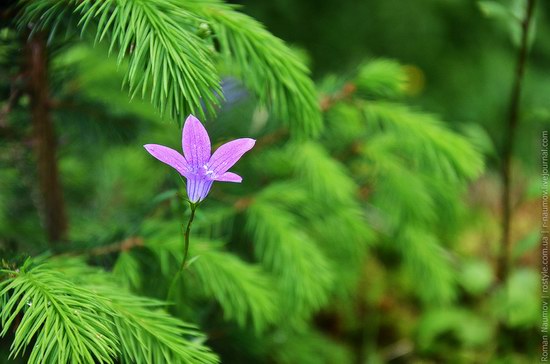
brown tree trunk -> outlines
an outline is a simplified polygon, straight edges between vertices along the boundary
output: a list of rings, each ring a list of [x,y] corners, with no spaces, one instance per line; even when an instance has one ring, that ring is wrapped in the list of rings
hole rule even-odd
[[[26,44],[27,71],[33,133],[33,143],[37,167],[37,173],[40,198],[42,219],[47,231],[48,240],[53,244],[65,239],[68,226],[65,209],[56,156],[56,144],[54,128],[51,117],[48,84],[48,57],[46,43],[42,34],[35,34]]]

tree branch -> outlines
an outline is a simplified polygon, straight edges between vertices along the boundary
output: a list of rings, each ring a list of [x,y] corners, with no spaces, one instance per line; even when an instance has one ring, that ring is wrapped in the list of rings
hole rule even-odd
[[[140,247],[144,245],[144,242],[142,238],[138,236],[132,236],[134,237],[129,237],[125,240],[108,245],[97,247],[85,252],[84,253],[90,256],[100,256],[118,252],[128,251],[137,247]]]

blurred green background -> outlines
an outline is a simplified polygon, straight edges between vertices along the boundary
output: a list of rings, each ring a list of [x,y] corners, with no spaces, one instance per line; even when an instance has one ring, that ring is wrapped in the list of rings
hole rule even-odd
[[[258,139],[257,147],[234,168],[245,178],[241,185],[217,184],[198,213],[191,254],[198,258],[171,314],[197,324],[208,336],[206,343],[227,363],[533,363],[540,359],[540,133],[550,127],[550,3],[537,1],[512,162],[512,268],[504,283],[495,277],[501,238],[501,169],[511,92],[521,34],[520,24],[526,1],[394,0],[342,1],[274,0],[238,2],[244,11],[292,46],[312,71],[326,128],[317,139],[307,141],[290,139],[284,123],[243,86],[221,60],[226,100],[217,117],[204,120],[214,146],[235,137],[250,136]],[[82,255],[88,264],[106,269],[130,292],[163,299],[181,253],[181,226],[189,212],[180,197],[186,193],[178,176],[144,152],[142,144],[159,143],[179,150],[180,128],[177,122],[161,116],[146,100],[129,98],[114,57],[106,57],[106,46],[71,40],[51,44],[50,83],[60,173],[69,226],[65,249]],[[23,96],[2,120],[0,146],[0,251],[7,262],[52,250],[45,231],[33,155],[27,96]],[[2,107],[8,104],[20,49],[12,47],[17,37],[3,29],[0,76]],[[138,238],[140,243],[128,250],[116,244]],[[8,355],[9,339],[2,339],[0,358]]]
[[[276,0],[271,2],[244,1],[244,10],[261,21],[276,35],[306,51],[314,76],[320,77],[329,73],[346,74],[366,59],[390,58],[417,68],[418,86],[414,102],[437,114],[457,127],[461,123],[473,123],[484,127],[498,146],[506,116],[519,43],[520,25],[513,19],[522,17],[526,1],[497,1],[423,0],[403,2],[398,0],[378,1],[296,1]],[[523,100],[523,138],[519,138],[522,146],[531,145],[535,147],[518,155],[529,160],[535,159],[541,125],[547,120],[550,101],[548,63],[550,47],[547,37],[550,32],[548,3],[540,0],[538,6]]]

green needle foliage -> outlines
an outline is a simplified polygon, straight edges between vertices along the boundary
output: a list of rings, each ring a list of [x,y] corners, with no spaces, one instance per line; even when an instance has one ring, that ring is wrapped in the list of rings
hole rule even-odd
[[[9,64],[21,36],[49,37],[52,113],[61,141],[57,155],[70,218],[69,244],[49,258],[29,258],[22,264],[11,256],[0,275],[1,335],[12,346],[0,349],[0,355],[33,363],[276,363],[325,363],[388,362],[387,349],[403,337],[412,350],[424,350],[448,331],[462,345],[486,345],[493,337],[491,315],[484,318],[458,310],[455,304],[462,294],[463,260],[457,250],[468,184],[482,174],[485,163],[476,143],[488,138],[472,129],[467,136],[453,130],[437,116],[419,110],[407,96],[415,89],[407,67],[395,61],[380,59],[363,63],[351,77],[326,77],[316,91],[305,66],[294,53],[256,21],[218,0],[20,0],[16,21],[20,27],[1,33],[0,62]],[[147,155],[140,146],[152,142],[178,147],[180,131],[159,121],[155,109],[181,122],[187,113],[220,115],[216,123],[205,122],[215,147],[222,140],[253,134],[258,144],[234,168],[243,178],[243,184],[216,184],[198,210],[191,234],[188,266],[180,272],[183,250],[183,228],[190,211],[180,197],[186,193],[178,176]],[[37,202],[23,140],[0,159],[0,243],[13,242],[19,253],[38,255],[46,249],[41,237],[39,216],[24,213]],[[253,95],[242,92],[239,101],[222,103],[221,76],[236,75]],[[510,325],[532,325],[531,304],[520,305],[520,295]],[[26,128],[26,99],[12,105],[9,124]],[[486,277],[481,288],[466,291],[490,296],[491,279]],[[476,323],[482,334],[473,339],[463,319]],[[519,286],[533,287],[533,277],[521,274],[515,282]],[[0,80],[9,79],[12,68],[1,67]],[[271,110],[268,118],[258,115],[265,105]],[[136,100],[128,104],[127,89]],[[117,67],[126,69],[125,76],[116,73]],[[75,44],[77,35],[87,42]],[[316,136],[307,140],[294,137]]]
[[[226,319],[235,321],[243,327],[250,320],[258,333],[264,330],[268,324],[274,323],[277,318],[277,297],[270,289],[272,283],[269,276],[262,272],[260,267],[247,264],[233,254],[213,249],[206,244],[197,243],[193,248],[193,252],[198,258],[190,270],[196,275],[196,289],[202,292],[204,296],[214,298],[222,307]]]
[[[0,294],[4,299],[1,315],[3,330],[1,334],[5,336],[13,325],[17,328],[10,355],[14,357],[23,353],[28,346],[33,347],[29,357],[29,362],[65,362],[84,363],[97,361],[103,363],[113,362],[113,358],[117,352],[118,340],[104,319],[115,314],[108,307],[99,304],[93,292],[84,289],[65,279],[62,274],[43,264],[35,267],[30,267],[32,262],[28,261],[19,271],[8,271],[2,272],[13,276],[2,281]],[[22,317],[17,325],[14,321],[21,315]],[[33,339],[37,340],[32,346]]]
[[[392,61],[379,60],[365,63],[356,76],[347,80],[327,79],[323,95],[330,100],[325,115],[326,128],[318,140],[303,142],[273,138],[272,125],[261,130],[257,150],[238,165],[245,182],[241,185],[216,185],[198,211],[192,233],[188,267],[178,274],[183,252],[182,224],[190,213],[178,196],[183,192],[178,179],[134,147],[148,141],[135,140],[129,147],[124,140],[105,147],[106,160],[102,160],[88,147],[80,155],[84,162],[72,161],[63,168],[76,182],[87,169],[108,167],[115,172],[92,175],[94,199],[72,207],[84,212],[74,223],[77,238],[94,236],[100,241],[82,254],[113,271],[109,274],[71,258],[49,259],[5,271],[1,285],[3,336],[15,329],[11,355],[20,357],[26,347],[30,364],[50,360],[144,363],[214,363],[218,359],[205,345],[219,351],[224,361],[289,363],[322,360],[312,353],[325,351],[335,361],[349,362],[354,355],[348,342],[332,342],[323,322],[327,317],[338,322],[337,329],[353,337],[370,320],[366,317],[355,318],[355,307],[370,307],[373,291],[393,295],[410,279],[415,290],[410,293],[425,307],[444,307],[453,303],[457,295],[457,258],[452,254],[454,227],[447,222],[459,219],[463,195],[468,182],[479,175],[484,165],[480,154],[467,138],[448,129],[437,117],[417,111],[400,100],[407,91],[407,77],[403,67]],[[90,120],[113,113],[115,118],[141,117],[162,142],[165,127],[151,128],[151,114],[141,104],[133,108],[118,104],[119,98],[89,91],[77,101],[105,105],[106,114],[90,114]],[[368,273],[377,265],[396,278],[391,288],[377,287],[376,275]],[[161,308],[175,278],[170,315]],[[111,248],[123,236],[138,244]],[[249,126],[235,121],[235,133],[242,134]],[[343,95],[342,86],[351,82],[356,89]],[[192,322],[207,334],[202,334],[186,322]],[[99,253],[93,249],[104,244]],[[37,305],[44,310],[32,311]]]
[[[205,339],[204,335],[199,334],[194,326],[186,324],[162,310],[163,302],[141,297],[133,297],[115,287],[98,286],[93,289],[105,300],[105,304],[111,307],[116,314],[113,321],[115,331],[122,345],[121,350],[121,358],[123,362],[132,363],[217,363],[218,359],[203,343]]]
[[[118,51],[117,61],[120,65],[128,57],[126,82],[132,95],[149,93],[152,102],[163,112],[168,110],[173,117],[194,113],[203,115],[201,104],[202,99],[211,112],[219,102],[215,94],[220,93],[220,82],[209,54],[207,44],[192,30],[193,16],[178,9],[174,2],[166,1],[53,1],[35,1],[25,4],[24,12],[19,21],[22,28],[31,23],[36,23],[34,31],[51,29],[54,37],[56,31],[66,19],[65,14],[73,17],[82,34],[86,34],[89,27],[94,29],[96,43],[104,40],[109,42],[109,51]]]
[[[120,66],[127,60],[125,82],[132,96],[149,94],[151,102],[163,113],[167,112],[179,122],[190,113],[204,117],[206,113],[214,116],[222,98],[220,75],[215,63],[220,59],[228,69],[241,76],[248,87],[257,94],[261,102],[272,107],[277,116],[299,136],[318,134],[322,126],[320,113],[313,84],[308,76],[308,70],[291,50],[254,20],[219,1],[143,0],[110,0],[106,1],[46,0],[33,1],[21,0],[22,11],[17,20],[22,31],[32,24],[31,35],[39,31],[49,32],[49,40],[55,40],[57,32],[64,28],[69,34],[79,28],[82,37],[93,33],[94,43],[107,42],[109,53],[118,51],[117,62]]]
[[[27,362],[34,363],[54,362],[59,363],[88,363],[92,362],[113,363],[117,357],[128,363],[168,362],[173,363],[217,363],[217,358],[201,342],[201,335],[192,327],[162,311],[162,302],[130,294],[113,284],[111,275],[89,267],[78,260],[64,258],[47,262],[28,260],[17,270],[2,270],[4,278],[0,284],[0,295],[3,303],[0,317],[3,329],[0,335],[5,336],[11,328],[15,328],[15,335],[9,356],[15,357],[23,354],[26,348],[32,347]]]
[[[268,275],[259,266],[250,264],[231,253],[223,250],[218,242],[194,238],[189,254],[195,258],[190,264],[188,271],[189,277],[185,283],[186,295],[189,299],[190,294],[198,300],[214,300],[221,306],[225,319],[234,321],[242,327],[252,326],[256,332],[264,331],[268,324],[272,324],[278,319],[278,312],[277,297],[271,289],[273,283]],[[177,225],[160,223],[156,221],[150,221],[147,225],[146,236],[151,236],[146,240],[146,245],[164,267],[170,266],[172,261],[174,267],[183,259],[182,243]],[[174,273],[170,269],[167,273],[169,277]]]
[[[366,101],[363,106],[365,117],[370,121],[369,130],[374,133],[381,131],[385,133],[384,148],[400,149],[401,157],[418,168],[424,170],[431,169],[431,172],[450,182],[460,178],[466,179],[478,176],[484,167],[476,151],[467,140],[445,129],[441,122],[433,116],[411,110],[405,106],[393,103]],[[461,155],[457,155],[456,151],[461,151]],[[417,148],[422,144],[424,148]]]
[[[180,1],[181,6],[203,17],[212,27],[217,40],[220,44],[222,56],[229,62],[228,66],[242,78],[247,86],[257,94],[261,103],[272,106],[277,114],[291,129],[295,134],[317,135],[322,127],[318,104],[314,87],[307,76],[307,69],[296,55],[279,39],[270,34],[260,23],[245,15],[234,11],[235,7],[216,0],[198,1]],[[299,121],[299,124],[292,121]]]
[[[292,214],[277,206],[272,200],[265,200],[260,198],[251,205],[247,212],[248,229],[255,243],[255,253],[265,267],[274,273],[280,287],[280,294],[284,295],[283,308],[287,319],[296,320],[307,318],[327,302],[329,290],[333,283],[333,279],[330,264],[308,235],[298,228],[298,223]]]

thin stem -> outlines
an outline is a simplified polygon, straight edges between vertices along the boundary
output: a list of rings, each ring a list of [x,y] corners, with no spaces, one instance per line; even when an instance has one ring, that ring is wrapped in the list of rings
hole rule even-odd
[[[184,235],[184,256],[181,263],[180,269],[177,271],[172,280],[167,294],[167,301],[170,301],[173,296],[173,291],[176,285],[177,280],[182,274],[186,266],[185,266],[188,254],[189,244],[189,239],[192,222],[193,222],[198,204],[190,202],[191,213]]]
[[[519,111],[522,83],[524,76],[527,57],[528,47],[529,30],[535,4],[535,0],[527,0],[527,4],[525,16],[521,23],[522,32],[520,46],[515,73],[515,77],[510,99],[508,119],[505,131],[503,150],[502,178],[503,182],[503,189],[501,198],[503,211],[502,224],[502,241],[500,254],[498,260],[497,277],[501,283],[507,280],[510,270],[511,230],[512,207],[511,194],[511,163],[519,120]]]
[[[190,203],[191,211],[190,219],[189,219],[184,236],[184,256],[181,264],[180,271],[183,271],[185,267],[186,260],[188,255],[189,243],[189,238],[191,226],[194,219],[197,206],[196,204],[192,203]]]

